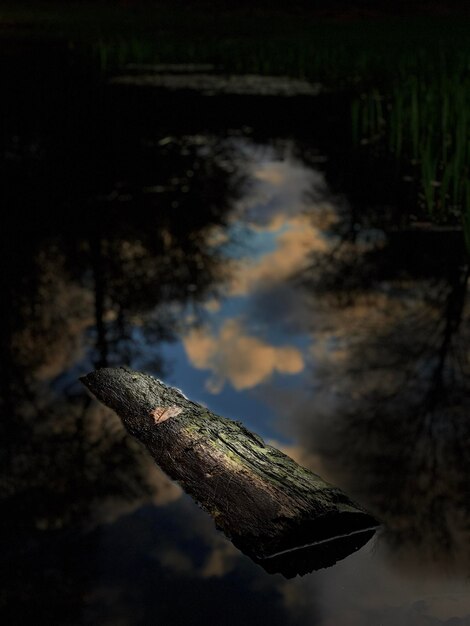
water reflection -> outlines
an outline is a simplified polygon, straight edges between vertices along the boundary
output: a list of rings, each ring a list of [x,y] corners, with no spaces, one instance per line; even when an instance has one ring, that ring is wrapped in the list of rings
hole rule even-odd
[[[32,125],[39,119],[37,128],[20,127],[21,135],[8,136],[18,112],[12,107],[3,138],[2,183],[4,206],[1,231],[1,350],[2,418],[1,495],[3,503],[2,532],[9,540],[2,559],[1,577],[9,607],[14,607],[20,624],[47,615],[47,621],[82,623],[79,615],[88,594],[99,579],[99,562],[89,563],[90,553],[99,553],[102,523],[111,524],[152,501],[159,506],[179,498],[180,491],[153,467],[110,414],[91,404],[78,385],[77,376],[87,368],[114,362],[132,362],[161,373],[160,342],[174,338],[183,304],[195,307],[202,298],[214,293],[224,273],[219,261],[218,246],[210,243],[213,229],[222,225],[238,193],[243,177],[242,169],[227,171],[230,146],[222,146],[209,135],[149,136],[143,141],[135,124],[121,128],[103,114],[111,101],[88,100],[90,85],[77,102],[74,91],[57,109],[54,98],[65,93],[56,85],[38,101],[43,113],[29,111]],[[109,141],[108,131],[115,128],[120,132]],[[57,126],[49,126],[52,106]]]
[[[385,623],[439,623],[452,615],[463,624],[470,610],[465,579],[468,562],[468,491],[466,487],[468,434],[466,425],[468,319],[466,314],[468,263],[460,233],[423,224],[403,225],[402,216],[391,211],[379,214],[373,209],[356,214],[342,198],[331,198],[321,175],[305,176],[300,205],[292,195],[286,205],[295,207],[315,235],[302,254],[288,256],[293,265],[284,274],[270,261],[282,248],[288,213],[276,222],[276,212],[267,193],[257,195],[256,168],[249,170],[252,185],[242,204],[248,224],[251,196],[260,216],[271,211],[272,223],[261,218],[252,227],[257,254],[238,258],[225,299],[217,308],[218,318],[184,339],[187,356],[195,367],[225,373],[225,380],[236,389],[252,389],[255,397],[269,403],[277,416],[283,415],[282,431],[298,436],[301,446],[288,451],[365,503],[387,526],[371,558],[364,552],[320,578],[314,575],[305,584],[309,595],[317,584],[325,586],[321,612],[325,623],[368,623],[378,618]],[[265,376],[251,374],[243,361],[237,362],[236,349],[227,350],[227,326],[235,310],[245,323],[260,324],[265,337],[273,324],[278,342],[283,330],[289,338],[302,337],[299,349],[303,365],[289,386],[270,370]],[[341,593],[345,585],[352,593],[338,608],[331,597]],[[224,389],[210,377],[206,379],[208,393],[219,393]],[[271,154],[273,169],[283,169],[282,156]],[[289,156],[287,166],[302,172],[302,164]],[[360,582],[353,580],[355,566],[366,571]],[[274,268],[271,275],[259,272],[259,267]],[[254,277],[252,290],[249,280],[239,279],[251,273]],[[217,366],[211,364],[210,354],[217,354]],[[248,288],[232,288],[242,283]]]
[[[468,324],[466,309],[468,269],[463,243],[452,231],[388,231],[383,221],[381,232],[366,242],[358,234],[357,223],[353,239],[335,235],[332,251],[318,258],[320,273],[315,262],[309,273],[309,288],[313,288],[317,302],[322,302],[326,309],[316,316],[315,342],[312,348],[316,365],[315,380],[316,392],[312,407],[318,425],[323,420],[335,435],[320,438],[330,449],[322,451],[324,461],[338,469],[387,522],[389,538],[397,546],[419,549],[421,556],[444,556],[465,561],[468,506],[465,487],[467,434],[466,429],[468,360],[467,356]],[[314,433],[317,425],[305,425],[305,432]],[[349,279],[344,273],[354,266],[354,276]],[[329,266],[326,285],[324,267]]]
[[[221,293],[215,314],[208,315],[203,323],[196,328],[183,333],[183,344],[188,359],[193,367],[212,372],[205,382],[206,389],[212,394],[219,394],[227,383],[237,391],[254,389],[271,380],[278,382],[286,375],[295,377],[304,371],[309,354],[304,345],[308,342],[308,330],[301,315],[301,294],[288,281],[308,265],[311,251],[326,249],[327,243],[320,228],[312,223],[312,211],[320,208],[333,211],[332,206],[324,200],[325,184],[323,176],[307,167],[293,156],[291,143],[282,144],[275,149],[257,145],[249,141],[237,141],[236,145],[244,162],[248,180],[243,197],[236,203],[228,225],[229,242],[223,249],[229,257],[230,273]],[[321,196],[323,201],[317,204],[316,199]]]
[[[410,227],[392,202],[368,201],[365,177],[358,179],[348,201],[329,192],[324,175],[312,167],[310,106],[278,104],[279,136],[268,142],[264,107],[252,103],[229,114],[237,130],[251,105],[256,110],[249,122],[257,128],[231,132],[218,105],[207,111],[196,97],[191,121],[187,117],[188,101],[136,98],[132,91],[103,90],[68,65],[66,50],[59,51],[65,67],[58,69],[55,48],[45,60],[25,52],[25,67],[14,76],[3,66],[13,90],[2,102],[2,191],[5,208],[1,217],[1,463],[2,533],[7,539],[1,566],[1,604],[18,623],[147,624],[159,619],[196,623],[363,624],[467,624],[470,614],[468,587],[467,388],[468,362],[467,264],[459,233]],[[387,533],[333,568],[291,582],[264,574],[214,531],[212,522],[153,467],[123,432],[118,420],[89,402],[76,382],[78,375],[102,363],[124,363],[162,375],[218,412],[240,419],[358,499],[386,522]],[[340,172],[348,170],[344,155],[334,162]],[[32,91],[30,104],[21,96]]]
[[[469,433],[468,428],[468,261],[460,233],[420,225],[414,229],[397,224],[393,215],[354,214],[338,211],[338,219],[328,230],[331,240],[328,251],[313,254],[311,268],[304,274],[305,284],[311,296],[313,369],[311,390],[304,392],[303,403],[292,416],[293,427],[316,466],[320,463],[326,476],[354,494],[384,521],[385,529],[373,560],[359,564],[367,572],[360,582],[353,583],[348,563],[340,573],[340,583],[354,588],[355,602],[346,601],[332,613],[331,607],[324,605],[325,624],[332,618],[335,624],[372,623],[376,619],[385,624],[440,624],[453,617],[456,624],[467,623],[469,612],[467,577],[469,557],[469,515],[467,482]],[[290,400],[277,394],[276,402],[291,408]],[[327,575],[327,586],[338,591],[338,584]],[[341,577],[346,571],[347,583]]]
[[[35,444],[36,435],[43,442],[55,434],[66,439],[67,451],[61,450],[51,441],[51,453],[62,461],[53,461],[46,454],[51,472],[69,462],[71,471],[76,472],[75,456],[81,467],[84,463],[82,446],[90,448],[92,457],[101,457],[103,437],[89,431],[97,428],[98,418],[90,414],[89,402],[77,388],[76,377],[86,363],[98,366],[113,362],[140,362],[141,366],[161,370],[158,344],[174,336],[182,303],[190,301],[194,304],[212,289],[221,276],[216,247],[207,245],[212,227],[220,225],[236,190],[225,183],[229,175],[208,157],[202,158],[193,142],[183,139],[150,153],[151,167],[158,171],[158,157],[164,161],[166,169],[157,180],[162,188],[172,184],[171,191],[157,196],[138,186],[136,180],[128,184],[126,194],[121,184],[106,194],[94,194],[80,208],[80,215],[68,225],[56,220],[59,204],[51,208],[49,198],[39,199],[36,206],[42,228],[38,229],[24,217],[26,202],[20,187],[15,190],[15,206],[6,215],[2,235],[2,290],[7,306],[2,306],[2,385],[3,433],[11,463],[24,443],[43,454],[44,448]],[[199,185],[210,185],[210,176],[205,167],[213,169],[223,210],[213,205]],[[101,473],[104,483],[115,480],[104,468],[95,468],[90,477],[90,489],[99,501],[101,495],[96,480]],[[190,168],[201,172],[185,183],[191,191],[191,204],[185,189],[173,188]],[[30,164],[27,159],[14,164],[15,175],[28,178]],[[127,466],[124,452],[115,461],[116,467]],[[35,475],[31,457],[26,472]],[[72,199],[60,198],[65,204]],[[84,502],[91,494],[84,493]],[[45,475],[41,483],[50,480]]]

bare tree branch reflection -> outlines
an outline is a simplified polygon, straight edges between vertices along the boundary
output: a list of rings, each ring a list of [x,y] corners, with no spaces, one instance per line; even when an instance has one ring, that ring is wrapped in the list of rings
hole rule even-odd
[[[8,147],[13,138],[1,135],[3,209],[0,227],[0,291],[1,413],[0,498],[4,512],[1,524],[3,536],[14,537],[6,548],[0,571],[1,584],[20,607],[22,598],[28,598],[28,610],[37,610],[38,622],[43,612],[40,605],[58,612],[46,620],[66,624],[85,591],[88,575],[78,567],[68,576],[66,560],[77,556],[78,545],[99,540],[79,533],[146,502],[164,502],[180,492],[143,457],[111,414],[91,404],[76,381],[79,373],[104,364],[138,362],[159,374],[163,368],[158,345],[175,337],[182,309],[189,304],[195,307],[217,289],[225,274],[217,247],[212,242],[213,229],[222,229],[245,177],[226,142],[208,134],[162,135],[162,129],[152,127],[142,139],[139,114],[122,126],[112,118],[121,104],[101,87],[78,78],[69,92],[55,82],[31,86],[41,94],[29,128],[24,127],[14,140],[15,158]],[[16,116],[15,107],[5,113]]]
[[[321,456],[330,473],[386,523],[389,545],[419,554],[421,560],[440,558],[468,565],[470,554],[468,538],[470,513],[466,483],[469,469],[468,452],[470,442],[468,377],[470,370],[468,358],[469,332],[468,291],[469,266],[460,232],[411,229],[391,222],[383,227],[383,215],[376,219],[366,214],[360,219],[356,216],[353,234],[350,222],[340,216],[329,234],[331,243],[329,252],[314,255],[310,269],[303,276],[305,286],[312,294],[315,369],[314,380],[315,393],[309,415],[300,416],[300,427],[307,447]]]

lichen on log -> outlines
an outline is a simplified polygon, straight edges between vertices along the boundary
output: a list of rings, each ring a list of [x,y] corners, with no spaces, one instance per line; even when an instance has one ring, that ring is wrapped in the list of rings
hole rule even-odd
[[[330,565],[360,547],[370,539],[378,525],[377,521],[360,506],[349,499],[345,494],[264,441],[238,422],[217,415],[201,405],[189,400],[179,391],[146,374],[123,368],[102,368],[81,378],[82,382],[99,400],[117,413],[130,433],[145,445],[158,465],[205,509],[214,519],[218,528],[241,550],[269,571],[291,576]]]

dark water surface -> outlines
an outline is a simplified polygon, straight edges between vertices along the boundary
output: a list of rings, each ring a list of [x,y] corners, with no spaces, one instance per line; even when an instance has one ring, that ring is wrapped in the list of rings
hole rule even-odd
[[[389,162],[355,153],[349,138],[348,95],[294,93],[280,94],[200,93],[196,90],[105,83],[53,45],[29,49],[4,42],[1,71],[6,88],[1,103],[1,379],[2,392],[1,451],[2,546],[0,604],[9,624],[289,624],[330,626],[470,624],[470,539],[467,262],[460,232],[413,222],[414,198]],[[325,478],[338,485],[384,522],[381,532],[360,551],[333,566],[293,580],[263,572],[216,531],[212,520],[156,468],[143,451],[124,431],[118,418],[89,398],[77,378],[97,366],[122,364],[154,373],[220,414],[237,419]]]

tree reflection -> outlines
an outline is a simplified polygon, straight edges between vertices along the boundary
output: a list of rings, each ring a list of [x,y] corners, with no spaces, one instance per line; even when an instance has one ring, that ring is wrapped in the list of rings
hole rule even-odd
[[[215,228],[222,228],[243,181],[243,173],[232,167],[230,147],[211,135],[165,135],[153,124],[144,140],[138,110],[134,111],[135,123],[118,126],[113,118],[119,108],[132,105],[75,76],[77,84],[69,93],[62,84],[32,85],[42,94],[22,120],[18,136],[3,135],[1,184],[4,198],[0,232],[1,278],[0,338],[2,398],[0,402],[2,533],[12,539],[5,552],[0,577],[22,618],[21,600],[28,599],[27,611],[42,614],[39,605],[59,612],[46,620],[68,623],[75,601],[79,606],[88,576],[82,565],[66,576],[67,559],[76,559],[88,540],[77,532],[109,518],[111,505],[126,510],[150,498],[162,501],[175,496],[167,479],[144,459],[117,419],[93,405],[76,381],[79,373],[109,363],[136,363],[159,374],[163,367],[158,350],[160,342],[174,338],[183,306],[195,305],[214,291],[224,275],[219,253],[211,238]],[[16,116],[13,93],[8,108],[12,117]],[[10,118],[4,128],[14,128],[14,120]]]
[[[386,222],[383,213],[377,220],[372,213],[352,217],[346,206],[330,231],[330,251],[315,256],[304,280],[314,298],[312,311],[315,325],[315,399],[300,424],[309,448],[320,454],[330,474],[385,522],[390,546],[406,548],[407,555],[416,550],[420,559],[439,558],[469,564],[468,523],[470,513],[466,485],[469,467],[468,448],[470,442],[468,377],[470,366],[468,359],[469,323],[467,292],[469,265],[460,233],[430,226],[414,229],[395,221],[392,214]]]

